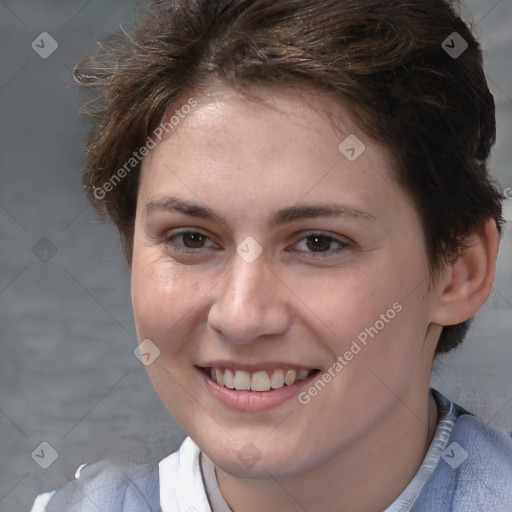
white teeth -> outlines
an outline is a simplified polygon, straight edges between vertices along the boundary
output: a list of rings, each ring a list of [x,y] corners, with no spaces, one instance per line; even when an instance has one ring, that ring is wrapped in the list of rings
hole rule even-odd
[[[284,377],[284,381],[286,385],[290,385],[294,383],[296,378],[296,371],[294,370],[287,370]]]
[[[270,388],[270,379],[266,371],[255,372],[252,376],[251,383],[251,390],[256,391],[268,391]]]
[[[284,371],[280,369],[273,371],[270,381],[270,386],[274,389],[280,388],[284,386]]]
[[[263,392],[273,389],[279,389],[285,385],[290,386],[296,382],[304,379],[312,373],[312,370],[302,369],[298,370],[292,369],[285,370],[279,369],[268,371],[263,370],[252,373],[241,370],[234,371],[229,369],[215,368],[210,368],[209,371],[211,378],[220,385],[230,389],[243,390],[249,390]]]
[[[216,368],[215,371],[215,375],[214,380],[220,384],[221,386],[224,385],[224,374],[220,369]]]
[[[250,390],[251,388],[251,378],[249,373],[245,371],[237,370],[234,377],[234,385],[235,389],[240,390]]]
[[[234,376],[231,370],[227,369],[224,372],[224,381],[223,385],[229,388],[230,389],[234,389]]]
[[[299,381],[299,380],[303,380],[305,378],[309,375],[309,371],[304,369],[300,370],[297,373],[296,379]]]

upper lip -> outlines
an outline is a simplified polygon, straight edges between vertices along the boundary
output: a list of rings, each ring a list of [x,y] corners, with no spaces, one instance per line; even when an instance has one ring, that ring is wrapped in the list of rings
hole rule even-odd
[[[248,363],[226,360],[213,360],[211,361],[207,361],[198,365],[201,368],[226,368],[234,370],[242,370],[250,373],[261,370],[292,369],[301,369],[314,370],[318,368],[305,365],[298,363],[291,363],[276,361],[264,361]]]

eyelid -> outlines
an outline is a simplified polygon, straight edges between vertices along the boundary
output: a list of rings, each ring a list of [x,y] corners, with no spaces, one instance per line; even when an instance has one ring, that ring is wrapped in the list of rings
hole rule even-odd
[[[350,243],[350,240],[346,237],[332,232],[319,229],[311,229],[313,230],[308,230],[300,232],[302,238],[306,238],[315,235],[323,236],[327,238],[331,238],[340,242],[341,243]]]

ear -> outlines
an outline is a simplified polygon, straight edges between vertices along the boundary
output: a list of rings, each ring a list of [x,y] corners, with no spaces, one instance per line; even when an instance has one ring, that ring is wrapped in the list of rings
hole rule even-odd
[[[499,232],[494,219],[488,219],[484,226],[473,232],[465,241],[465,247],[454,260],[447,267],[441,278],[440,277],[435,285],[434,299],[435,303],[432,311],[431,322],[443,326],[458,324],[472,317],[483,305],[489,296],[492,288],[495,277],[497,255],[499,244]]]

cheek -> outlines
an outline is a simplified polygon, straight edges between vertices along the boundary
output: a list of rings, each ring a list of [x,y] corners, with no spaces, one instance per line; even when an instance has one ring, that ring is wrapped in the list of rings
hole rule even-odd
[[[158,340],[159,344],[168,344],[169,339],[176,338],[176,332],[183,328],[184,321],[188,315],[192,314],[201,292],[196,278],[190,274],[185,267],[172,266],[169,262],[163,261],[161,257],[148,249],[146,254],[142,251],[134,255],[131,284],[132,302],[136,326],[139,339],[148,338]]]
[[[332,344],[332,351],[341,356],[352,348],[357,354],[358,361],[365,366],[388,364],[399,367],[401,362],[419,357],[428,321],[428,304],[425,298],[427,268],[419,251],[401,253],[394,251],[389,251],[377,260],[374,265],[363,265],[343,274],[340,280],[328,284],[325,288],[323,306],[326,322],[334,333],[331,337],[337,341]]]

